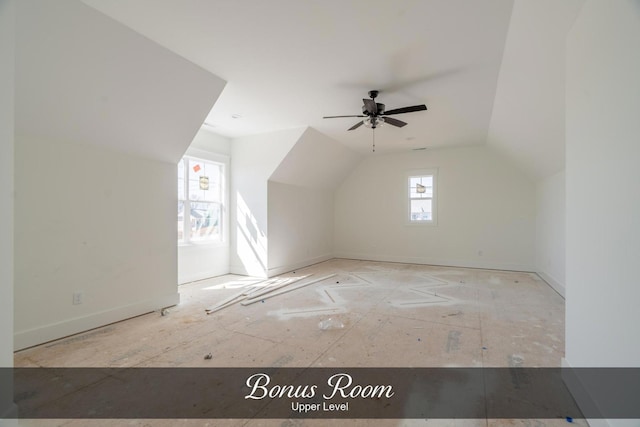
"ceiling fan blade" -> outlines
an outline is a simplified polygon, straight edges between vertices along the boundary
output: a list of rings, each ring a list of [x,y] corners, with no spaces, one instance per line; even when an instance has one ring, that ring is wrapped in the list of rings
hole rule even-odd
[[[424,105],[419,105],[407,107],[400,108],[391,110],[385,111],[384,115],[391,115],[407,113],[427,110],[427,109],[426,105],[422,104]]]
[[[397,119],[389,117],[384,117],[384,122],[397,127],[403,127],[408,124],[407,123]]]
[[[362,125],[363,125],[363,121],[359,121],[359,122],[355,124],[355,125],[348,129],[348,131],[350,131],[356,129]]]
[[[360,115],[343,115],[339,116],[326,116],[322,117],[325,119],[332,118],[340,118],[357,117],[366,117],[368,116]]]
[[[363,99],[363,102],[365,106],[367,111],[372,114],[375,115],[377,114],[377,107],[376,102],[372,99]]]

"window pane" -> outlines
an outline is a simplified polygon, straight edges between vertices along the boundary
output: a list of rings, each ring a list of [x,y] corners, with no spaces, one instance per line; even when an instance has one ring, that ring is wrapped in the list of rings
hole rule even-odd
[[[217,203],[212,203],[192,202],[190,205],[191,226],[190,239],[194,241],[211,240],[220,239],[221,214],[220,205]]]
[[[221,175],[221,169],[220,165],[215,164],[211,163],[207,163],[205,166],[205,176],[207,177],[208,185],[208,189],[205,200],[212,201],[220,201],[221,197],[220,193]]]
[[[188,175],[188,188],[189,200],[197,201],[204,200],[204,195],[200,189],[200,177],[204,172],[204,162],[199,161],[191,159],[189,159],[188,164],[189,164]]]
[[[424,176],[420,177],[409,177],[409,198],[433,198],[433,176]]]
[[[189,200],[198,201],[203,200],[203,195],[199,187],[200,187],[199,181],[199,177],[192,178],[191,173],[188,183],[188,190]]]
[[[184,203],[178,205],[178,239],[183,242],[220,240],[222,233],[222,188],[224,165],[214,162],[185,157],[178,165],[178,190],[179,202],[183,197]]]
[[[433,196],[433,188],[420,184],[419,184],[415,187],[411,187],[410,189],[410,193],[409,197],[412,198],[432,198]]]
[[[219,165],[212,163],[190,159],[189,162],[189,200],[196,201],[205,201],[209,202],[216,201],[220,201],[220,179],[221,168]]]
[[[424,199],[422,200],[410,200],[410,217],[411,221],[432,221],[432,199]]]
[[[183,242],[184,238],[184,202],[179,200],[178,205],[178,213],[177,224],[178,240]]]

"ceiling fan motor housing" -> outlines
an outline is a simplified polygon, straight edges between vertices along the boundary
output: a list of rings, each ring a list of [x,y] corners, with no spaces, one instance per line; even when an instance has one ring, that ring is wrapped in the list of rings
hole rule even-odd
[[[368,111],[366,105],[362,105],[362,110],[363,114],[370,116],[373,115],[380,115],[384,114],[385,110],[385,104],[380,103],[376,103],[377,112],[375,114],[372,112]]]

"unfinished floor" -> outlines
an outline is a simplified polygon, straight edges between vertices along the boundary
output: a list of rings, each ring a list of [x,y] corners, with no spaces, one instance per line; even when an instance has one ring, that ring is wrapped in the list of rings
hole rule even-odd
[[[564,353],[564,300],[535,274],[529,273],[334,259],[286,274],[279,278],[304,277],[298,284],[334,275],[305,287],[248,305],[234,304],[207,316],[205,310],[251,286],[265,286],[259,279],[229,275],[180,286],[181,303],[163,315],[156,312],[16,353],[15,365],[19,367],[41,366],[50,367],[345,367],[559,367]],[[288,426],[360,425],[403,426],[515,425],[532,426],[567,424],[558,420],[252,420],[66,420],[24,421],[23,425],[52,426],[109,426],[132,425],[177,426]],[[344,327],[321,329],[318,322],[331,319]],[[269,286],[278,285],[279,281],[268,281]],[[203,358],[211,352],[212,359]]]

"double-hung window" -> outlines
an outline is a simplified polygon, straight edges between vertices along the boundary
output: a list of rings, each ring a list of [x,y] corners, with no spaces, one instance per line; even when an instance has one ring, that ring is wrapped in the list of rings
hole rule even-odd
[[[198,242],[214,242],[222,240],[223,200],[223,187],[224,165],[216,162],[185,156],[178,164],[178,241],[183,243]]]
[[[408,221],[412,224],[436,224],[436,186],[437,170],[425,170],[410,173],[406,182],[408,191]]]

